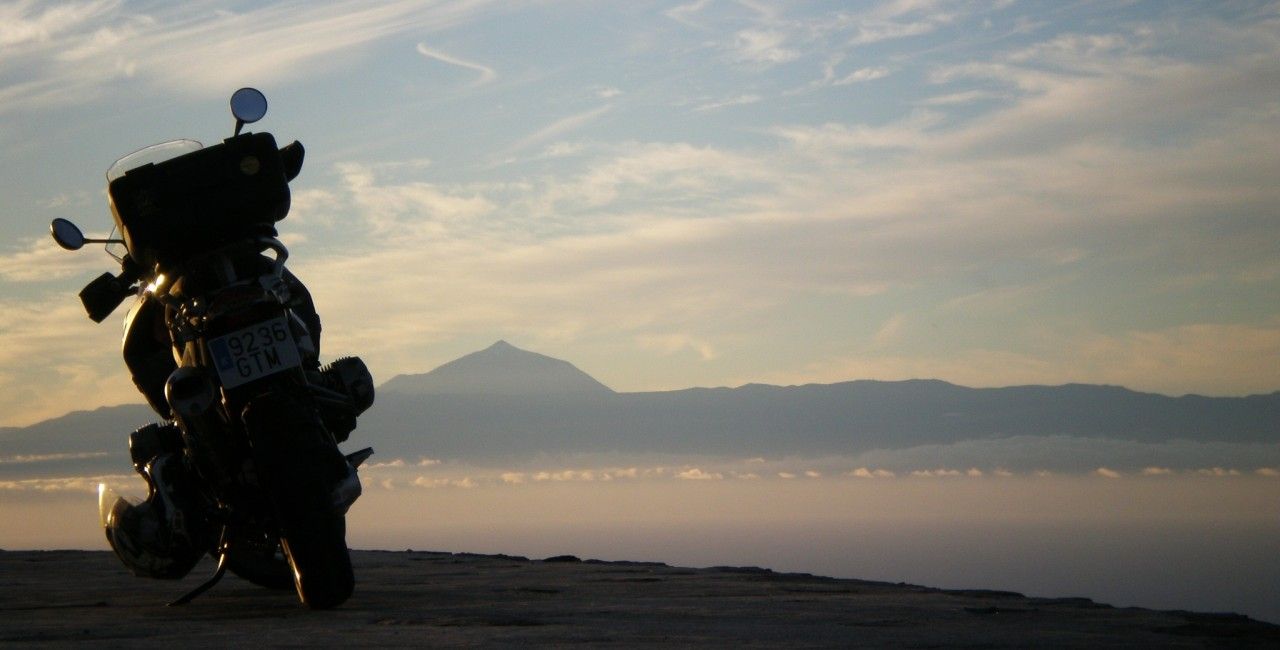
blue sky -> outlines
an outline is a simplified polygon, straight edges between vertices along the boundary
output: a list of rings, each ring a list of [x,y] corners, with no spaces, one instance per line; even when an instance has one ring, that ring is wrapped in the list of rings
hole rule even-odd
[[[1172,394],[1238,395],[1280,390],[1280,7],[1275,2],[732,2],[162,2],[0,2],[0,424],[23,424],[78,408],[138,400],[118,356],[119,320],[93,325],[74,294],[112,261],[98,251],[63,253],[45,235],[51,217],[70,216],[95,235],[109,229],[103,172],[115,159],[148,144],[185,136],[211,143],[231,134],[226,98],[241,85],[264,89],[272,108],[257,129],[305,142],[309,155],[281,231],[325,318],[325,356],[362,354],[379,380],[428,369],[499,339],[571,361],[616,390],[933,377],[973,386],[1092,381]]]

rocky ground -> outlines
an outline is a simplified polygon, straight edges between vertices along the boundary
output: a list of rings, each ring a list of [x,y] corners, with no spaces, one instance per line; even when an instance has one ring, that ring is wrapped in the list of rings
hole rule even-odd
[[[213,567],[204,563],[182,582],[163,582],[133,578],[109,552],[0,552],[0,646],[224,647],[243,644],[309,647],[503,645],[525,644],[610,646],[675,645],[834,647],[1165,647],[1280,647],[1280,627],[1236,615],[1115,608],[1080,598],[1030,598],[1009,592],[940,590],[918,586],[784,574],[753,568],[684,568],[645,563],[581,561],[571,557],[542,559],[425,552],[355,551],[357,594],[340,609],[313,613],[300,606],[292,592],[269,591],[230,576],[212,590],[184,607],[165,607],[165,603],[203,581]]]

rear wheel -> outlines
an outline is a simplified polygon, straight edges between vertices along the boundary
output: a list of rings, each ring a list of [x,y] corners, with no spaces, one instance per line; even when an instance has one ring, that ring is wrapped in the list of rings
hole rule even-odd
[[[350,597],[354,587],[354,577],[345,537],[345,517],[334,509],[332,490],[347,471],[347,463],[313,408],[307,408],[305,402],[288,397],[272,395],[259,398],[245,410],[244,419],[251,441],[259,478],[271,498],[279,527],[281,547],[291,569],[291,579],[302,602],[314,610],[338,606]]]
[[[345,542],[345,516],[329,517],[308,531],[299,531],[293,535],[282,539],[282,544],[293,571],[294,585],[303,603],[314,609],[323,609],[336,606],[346,601],[353,591],[354,577],[349,551]]]

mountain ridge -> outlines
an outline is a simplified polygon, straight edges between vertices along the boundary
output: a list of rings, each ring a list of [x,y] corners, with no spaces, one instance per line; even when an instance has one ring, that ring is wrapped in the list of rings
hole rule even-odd
[[[852,455],[878,449],[897,449],[980,440],[1059,436],[1155,443],[1183,440],[1195,442],[1266,444],[1280,443],[1280,392],[1240,397],[1171,396],[1135,391],[1121,386],[1077,384],[971,388],[935,379],[892,381],[866,380],[785,386],[754,383],[736,387],[695,387],[669,391],[615,392],[567,362],[522,350],[503,341],[450,362],[422,375],[400,375],[379,386],[376,405],[362,417],[353,439],[375,447],[381,455],[482,459],[544,453],[612,452],[777,455]],[[144,405],[130,405],[75,412],[26,427],[0,429],[0,472],[32,474],[40,467],[2,461],[20,456],[94,454],[127,457],[127,432],[156,418]],[[97,467],[108,467],[108,458],[95,455]],[[492,390],[487,381],[507,381]],[[416,383],[405,378],[431,378]]]

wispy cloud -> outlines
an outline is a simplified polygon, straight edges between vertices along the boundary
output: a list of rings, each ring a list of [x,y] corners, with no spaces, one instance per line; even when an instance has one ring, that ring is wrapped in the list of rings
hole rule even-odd
[[[89,2],[73,2],[41,7],[31,2],[13,2],[0,6],[0,48],[21,50],[24,45],[47,43],[92,21],[118,8],[122,2],[118,0],[104,0]]]
[[[759,102],[762,99],[760,95],[752,94],[744,94],[732,98],[708,102],[699,105],[693,110],[700,111],[709,111],[727,107],[752,104]]]
[[[109,452],[102,452],[61,453],[43,454],[32,454],[8,456],[0,456],[0,465],[11,464],[28,464],[70,460],[81,460],[106,457]]]
[[[857,478],[893,478],[897,475],[891,471],[877,468],[873,470],[865,467],[861,467],[854,470],[848,471],[845,475]]]
[[[477,487],[478,483],[470,477],[456,478],[435,478],[420,476],[413,480],[411,484],[415,487],[431,489],[438,488],[450,488],[471,489]]]
[[[664,15],[680,23],[693,27],[701,27],[694,17],[707,7],[711,2],[711,0],[697,0],[687,4],[680,5],[664,11]]]
[[[612,105],[607,104],[602,106],[565,117],[555,121],[520,139],[508,146],[499,156],[499,160],[505,160],[529,148],[546,142],[578,129],[611,111]]]
[[[81,252],[70,252],[58,247],[51,237],[31,240],[14,252],[0,254],[0,280],[18,283],[31,283],[46,282],[73,277],[82,277],[89,278],[102,271],[104,256],[89,254],[96,245],[91,245]]]
[[[731,47],[731,54],[734,59],[741,62],[748,63],[769,65],[783,63],[799,58],[800,52],[785,46],[788,36],[783,32],[772,30],[750,29],[737,32]]]
[[[419,53],[428,58],[440,61],[447,64],[472,70],[478,73],[478,77],[472,82],[471,86],[478,86],[491,82],[496,76],[496,72],[490,67],[449,55],[445,53],[427,47],[425,43],[418,43],[416,48]]]
[[[685,480],[724,480],[724,475],[718,472],[708,472],[696,467],[694,467],[677,473],[677,478]]]
[[[0,300],[0,412],[3,424],[23,425],[65,413],[72,409],[140,401],[140,397],[128,378],[119,357],[119,326],[99,325],[90,321],[73,293],[69,292],[46,300]]]
[[[20,46],[28,79],[0,86],[0,98],[7,109],[28,108],[96,95],[102,87],[122,78],[136,79],[201,96],[220,94],[251,79],[262,85],[311,76],[355,55],[362,47],[390,35],[440,30],[469,20],[489,3],[479,0],[458,0],[427,5],[409,0],[375,4],[348,1],[318,4],[281,3],[256,7],[245,12],[210,12],[193,15],[186,6],[163,7],[150,14],[125,13],[120,2],[96,2],[67,5],[32,16],[22,2],[5,8],[19,20],[5,22],[0,37]],[[0,72],[12,72],[12,68],[0,61]]]
[[[103,483],[115,486],[123,485],[136,478],[136,475],[127,475],[114,474],[106,475],[42,478],[15,480],[0,480],[0,491],[29,492],[73,492],[92,493],[98,491],[98,486]]]

